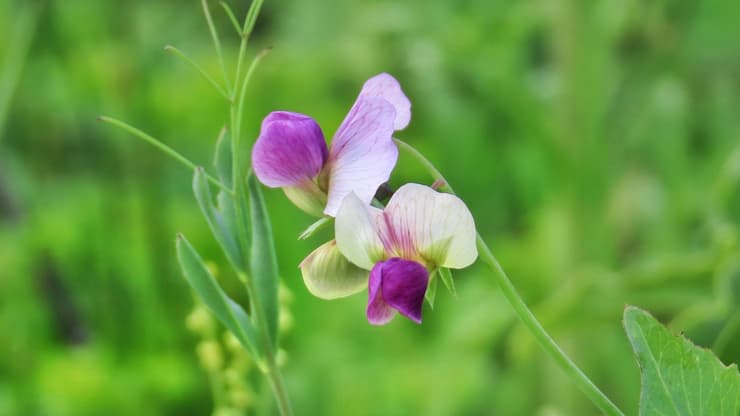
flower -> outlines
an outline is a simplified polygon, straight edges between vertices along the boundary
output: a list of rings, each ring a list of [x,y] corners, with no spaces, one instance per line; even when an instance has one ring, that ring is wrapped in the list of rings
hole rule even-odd
[[[310,254],[301,264],[302,274],[308,288],[316,296],[328,299],[346,296],[359,292],[367,285],[369,298],[366,312],[368,321],[376,326],[390,322],[397,312],[421,324],[423,302],[431,272],[439,268],[464,268],[473,263],[477,257],[475,224],[471,214],[463,202],[457,196],[438,192],[426,186],[415,184],[405,184],[392,197],[383,210],[367,205],[352,192],[346,196],[336,216],[335,229],[336,240],[323,245]]]
[[[397,160],[398,150],[392,139],[393,132],[405,128],[410,120],[410,102],[401,89],[398,81],[389,74],[382,73],[367,80],[357,99],[334,136],[329,150],[319,125],[311,117],[297,113],[282,111],[272,112],[263,120],[260,134],[252,151],[252,164],[257,177],[265,186],[283,188],[285,195],[300,208],[310,214],[335,216],[341,203],[347,194],[354,192],[361,201],[369,204],[379,186],[388,180]]]

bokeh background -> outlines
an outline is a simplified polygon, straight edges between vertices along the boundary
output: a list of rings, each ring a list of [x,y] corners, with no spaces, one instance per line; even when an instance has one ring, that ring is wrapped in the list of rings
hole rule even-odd
[[[331,137],[366,79],[383,70],[397,76],[414,105],[411,126],[397,135],[422,150],[444,173],[470,208],[484,237],[544,325],[606,393],[629,414],[637,414],[639,371],[620,324],[624,304],[637,304],[730,363],[740,359],[740,115],[740,5],[729,1],[610,0],[326,1],[267,0],[256,28],[249,53],[273,46],[252,81],[246,112],[246,143],[256,137],[262,117],[276,108],[312,114]],[[216,134],[227,119],[227,104],[193,71],[161,48],[168,43],[182,48],[220,80],[218,63],[197,0],[51,1],[6,0],[0,3],[0,415],[205,415],[214,411],[214,399],[202,337],[185,325],[195,302],[178,269],[174,251],[174,233],[183,231],[219,271],[227,267],[190,193],[191,172],[136,139],[95,120],[101,113],[121,118],[160,138],[200,164],[210,166]],[[485,268],[478,265],[456,273],[457,298],[440,289],[434,311],[426,307],[423,326],[399,319],[380,329],[366,324],[364,294],[328,303],[311,296],[304,287],[296,264],[329,234],[298,242],[297,235],[312,222],[278,191],[266,190],[284,281],[284,372],[297,415],[596,415],[596,411],[541,351],[517,320]],[[253,369],[240,380],[243,414],[273,412]],[[229,63],[234,61],[238,39],[215,1],[211,3]],[[431,181],[414,161],[402,157],[390,184]],[[233,275],[219,274],[232,296],[242,296]],[[247,1],[228,0],[239,17],[247,11]],[[221,342],[224,365],[236,359]]]

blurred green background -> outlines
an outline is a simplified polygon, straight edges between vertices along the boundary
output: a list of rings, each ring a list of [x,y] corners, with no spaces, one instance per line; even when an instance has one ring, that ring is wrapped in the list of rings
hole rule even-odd
[[[275,108],[312,114],[331,137],[367,78],[384,70],[398,78],[413,104],[411,126],[397,135],[422,150],[444,173],[474,213],[478,227],[542,323],[607,394],[629,414],[636,414],[640,374],[619,322],[624,304],[637,304],[730,363],[740,359],[740,45],[740,5],[729,1],[609,0],[327,1],[267,0],[250,44],[250,55],[267,46],[275,47],[257,72],[249,89],[245,128],[248,142],[258,134],[260,119]],[[195,303],[174,259],[174,235],[181,231],[221,270],[227,267],[190,193],[191,173],[152,148],[96,119],[101,113],[121,118],[162,139],[201,165],[209,165],[217,133],[227,119],[227,104],[193,71],[161,48],[168,43],[182,48],[218,78],[218,64],[197,0],[51,1],[4,0],[0,8],[0,415],[204,415],[213,411],[210,380],[195,351],[202,338],[187,329],[185,321]],[[293,299],[284,311],[293,318],[283,336],[286,380],[297,415],[595,415],[597,411],[547,358],[516,319],[485,268],[478,265],[456,273],[458,297],[439,291],[434,311],[426,308],[423,326],[399,318],[386,327],[371,327],[364,318],[365,295],[329,302],[312,297],[303,286],[297,263],[330,234],[299,242],[295,237],[312,221],[275,189],[266,192],[274,226],[282,274]],[[238,39],[216,2],[211,3],[229,62],[234,62]],[[415,162],[402,157],[390,183],[431,182]],[[253,371],[245,381],[249,415],[259,408],[261,390]],[[222,272],[222,283],[239,299],[239,287],[234,277]],[[237,15],[243,17],[249,3],[229,0]]]

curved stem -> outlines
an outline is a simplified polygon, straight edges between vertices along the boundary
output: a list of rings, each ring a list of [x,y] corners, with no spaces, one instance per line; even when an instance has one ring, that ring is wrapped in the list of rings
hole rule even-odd
[[[518,317],[536,339],[540,345],[565,373],[594,404],[606,415],[623,416],[623,412],[612,402],[565,353],[545,330],[520,296],[513,284],[481,236],[477,234],[477,244],[480,258],[493,272],[493,276]],[[452,188],[436,167],[417,150],[410,145],[398,139],[394,139],[397,145],[421,163],[434,179],[442,182],[441,188],[445,189],[454,194]]]
[[[111,124],[149,143],[167,155],[180,162],[180,163],[193,170],[197,169],[197,165],[178,152],[152,136],[120,120],[105,116],[99,116],[98,120]],[[233,192],[217,179],[207,173],[205,173],[207,179],[212,183],[226,192],[231,194]]]

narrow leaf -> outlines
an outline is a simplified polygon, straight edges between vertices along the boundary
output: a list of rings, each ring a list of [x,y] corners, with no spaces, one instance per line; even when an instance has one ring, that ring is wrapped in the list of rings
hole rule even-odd
[[[261,357],[256,330],[247,314],[242,307],[227,296],[207,268],[200,256],[184,236],[179,234],[176,243],[178,259],[184,275],[188,283],[200,299],[221,323],[236,336],[240,343],[252,353],[254,357]]]
[[[673,335],[647,312],[629,305],[624,312],[624,328],[635,352],[642,373],[642,388],[640,402],[640,415],[688,416],[692,415],[737,416],[740,411],[740,375],[735,364],[725,367],[710,350],[699,348],[682,336]]]
[[[457,296],[456,290],[453,278],[450,269],[446,268],[439,268],[439,275],[443,283],[447,289],[453,296]]]
[[[438,279],[437,273],[433,273],[430,277],[429,284],[425,294],[425,298],[431,309],[433,309],[435,301],[438,283],[439,277]]]
[[[229,188],[233,190],[232,177],[232,166],[233,160],[232,156],[231,139],[229,134],[225,127],[223,128],[220,133],[215,146],[214,163],[219,180]]]
[[[297,237],[301,240],[307,239],[315,234],[315,233],[324,228],[331,223],[332,217],[323,217],[313,223],[308,227]]]
[[[203,169],[199,167],[195,171],[193,182],[193,190],[199,206],[214,236],[222,248],[231,264],[238,270],[244,270],[244,262],[242,258],[240,247],[234,233],[234,229],[231,223],[232,219],[226,220],[225,216],[214,205],[208,182]],[[223,201],[223,205],[226,210],[229,201]],[[222,200],[227,196],[221,196]]]
[[[278,309],[278,294],[279,276],[271,225],[260,187],[255,176],[250,174],[247,181],[249,190],[250,216],[252,231],[252,238],[250,256],[251,276],[255,284],[255,300],[263,310],[268,331],[267,335],[274,349],[277,343]]]

